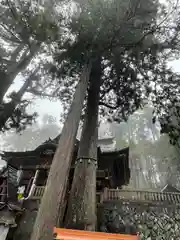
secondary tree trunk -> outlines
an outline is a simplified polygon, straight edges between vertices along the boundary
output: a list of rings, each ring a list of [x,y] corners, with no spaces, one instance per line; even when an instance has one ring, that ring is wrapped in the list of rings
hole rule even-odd
[[[71,164],[73,149],[75,143],[77,131],[80,119],[82,109],[88,85],[91,66],[90,65],[85,67],[75,93],[73,102],[70,109],[69,113],[64,125],[59,142],[59,144],[54,157],[49,174],[45,190],[38,213],[36,220],[31,238],[31,240],[48,240],[52,239],[53,228],[56,224],[60,217],[59,215],[62,211],[61,210],[59,214],[59,207],[63,205],[67,186],[67,182],[69,174]]]
[[[100,89],[101,71],[101,63],[100,59],[94,63],[92,67],[90,82],[90,88],[89,86],[87,105],[86,114],[84,122],[83,127],[80,143],[74,176],[71,190],[68,204],[68,208],[65,223],[65,227],[75,229],[87,230],[91,231],[95,231],[96,223],[96,179],[97,157],[98,130],[98,110]]]
[[[10,64],[9,65],[7,68],[7,73],[1,73],[0,78],[1,76],[0,98],[0,104],[4,103],[3,102],[3,99],[9,88],[10,87],[17,76],[17,75],[27,68],[31,61],[35,56],[38,52],[40,48],[40,46],[38,45],[33,45],[30,50],[29,54],[28,55],[26,49],[25,51],[18,63],[14,63]]]
[[[12,114],[21,101],[22,98],[34,77],[37,71],[37,68],[26,80],[21,88],[16,94],[14,98],[9,102],[5,104],[2,105],[2,108],[0,108],[0,130],[1,132],[3,128],[8,120],[12,115]]]

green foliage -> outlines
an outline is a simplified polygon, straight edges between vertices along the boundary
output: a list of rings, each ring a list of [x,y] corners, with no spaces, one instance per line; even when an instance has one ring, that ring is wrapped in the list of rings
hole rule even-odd
[[[162,109],[163,112],[160,117],[161,131],[162,135],[164,133],[168,134],[170,138],[170,143],[173,145],[177,145],[175,146],[180,147],[179,143],[180,129],[180,114],[179,99],[176,95],[175,98],[170,101],[166,102],[166,103],[164,102]]]
[[[57,17],[52,16],[52,9],[48,9],[43,6],[38,5],[37,1],[20,1],[14,2],[10,0],[5,0],[0,6],[3,11],[7,13],[7,18],[3,14],[1,17],[3,23],[0,27],[2,31],[0,37],[17,44],[23,43],[25,47],[31,48],[34,44],[43,46],[43,50],[47,49],[47,45],[51,46],[49,53],[53,53],[54,64],[50,64],[47,60],[38,75],[42,80],[38,83],[33,83],[30,91],[35,95],[57,97],[61,99],[66,113],[73,96],[74,89],[85,62],[90,60],[95,61],[100,56],[102,60],[101,65],[103,72],[101,77],[100,106],[100,113],[103,117],[120,122],[129,118],[127,117],[139,108],[144,106],[144,100],[151,100],[155,108],[155,116],[162,116],[163,112],[167,115],[168,109],[167,99],[173,104],[174,99],[177,94],[178,75],[173,73],[168,67],[167,62],[170,57],[178,56],[179,52],[178,44],[179,40],[180,13],[176,5],[172,5],[172,9],[169,10],[157,0],[150,0],[146,1],[140,0],[114,0],[108,1],[104,0],[82,1],[78,0],[79,5],[74,10],[73,16],[66,21],[61,14]],[[2,56],[1,72],[2,77],[7,68],[7,60]],[[52,89],[46,94],[44,86]],[[49,68],[53,79],[47,75]],[[2,51],[4,56],[8,55],[6,51]],[[21,49],[22,54],[25,49]]]
[[[89,57],[92,56],[94,57],[100,54],[107,54],[112,51],[113,47],[117,48],[120,47],[129,46],[131,47],[141,39],[144,34],[154,26],[156,19],[157,9],[157,5],[154,1],[148,0],[145,5],[144,1],[123,1],[125,0],[117,1],[108,1],[100,0],[88,4],[88,7],[82,9],[78,18],[76,14],[72,20],[69,26],[73,35],[75,36],[75,53],[77,51],[81,52]]]
[[[0,60],[0,75],[1,79],[0,100],[1,107],[0,114],[1,115],[0,128],[6,130],[12,128],[16,128],[18,131],[23,129],[27,124],[31,124],[36,116],[36,114],[30,115],[27,113],[26,109],[28,105],[28,101],[22,100],[15,101],[11,96],[8,102],[4,102],[3,99],[9,87],[16,77],[21,73],[21,77],[26,78],[27,75],[31,76],[31,70],[28,68],[33,59],[38,56],[38,52],[46,54],[54,41],[60,40],[60,25],[63,18],[61,12],[56,20],[53,15],[53,6],[49,8],[42,4],[39,4],[39,1],[35,1],[19,0],[15,1],[5,0],[0,2],[0,8],[1,12],[0,19],[0,49],[1,53]],[[31,81],[33,82],[25,87],[21,96],[26,92],[27,88],[35,84],[35,81]],[[40,68],[38,75],[38,80],[42,77]],[[37,65],[37,63],[31,65],[31,69],[34,69],[34,65]],[[12,110],[12,114],[9,113],[10,109]],[[39,81],[39,85],[43,82]],[[2,44],[5,43],[5,46]]]
[[[3,129],[0,130],[4,131],[9,130],[13,128],[16,129],[17,132],[21,132],[22,131],[29,125],[33,124],[37,116],[37,113],[35,113],[31,114],[27,113],[27,106],[29,105],[29,101],[25,100],[21,100],[21,101],[12,113],[10,117],[11,118],[8,118],[4,125]],[[4,109],[5,112],[9,106],[10,108],[10,104],[8,103],[3,103],[5,104],[1,105],[1,111],[2,113],[4,107],[5,111]],[[2,122],[2,119],[1,120]]]
[[[18,43],[21,42],[25,43],[30,44],[34,41],[39,42],[48,42],[57,39],[57,35],[59,30],[56,24],[50,19],[48,19],[49,15],[49,10],[43,8],[43,6],[38,5],[36,1],[28,1],[24,0],[15,2],[10,0],[1,1],[1,7],[4,11],[4,14],[1,15],[1,19],[2,23],[1,26],[3,30],[4,28],[5,33],[9,35],[9,38]]]
[[[73,92],[70,88],[80,73],[85,61],[89,59],[96,61],[97,57],[101,56],[103,73],[101,78],[102,82],[100,96],[100,114],[105,117],[120,122],[127,119],[129,115],[144,105],[144,100],[152,100],[156,108],[156,115],[159,115],[162,110],[162,99],[167,98],[168,86],[171,86],[172,93],[177,86],[177,77],[167,66],[167,61],[171,54],[170,51],[173,48],[172,54],[177,53],[177,44],[179,37],[179,17],[172,18],[169,25],[169,13],[165,12],[165,7],[157,1],[150,0],[145,2],[143,1],[110,1],[100,0],[98,1],[89,1],[85,4],[81,4],[81,9],[74,16],[69,24],[69,28],[73,37],[58,45],[54,58],[56,62],[56,66],[52,67],[54,75],[62,79],[61,83],[66,82],[68,87],[66,88],[64,83],[64,87],[60,93],[61,99],[66,109]],[[175,30],[170,34],[164,34],[165,30],[172,29],[172,22]],[[162,92],[156,89],[157,86],[161,86]]]

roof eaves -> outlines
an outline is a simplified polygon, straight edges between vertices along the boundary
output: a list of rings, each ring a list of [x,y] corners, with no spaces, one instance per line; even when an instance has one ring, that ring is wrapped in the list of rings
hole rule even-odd
[[[161,192],[162,192],[169,186],[177,190],[177,192],[180,192],[180,189],[179,189],[171,184],[167,184],[162,188]]]

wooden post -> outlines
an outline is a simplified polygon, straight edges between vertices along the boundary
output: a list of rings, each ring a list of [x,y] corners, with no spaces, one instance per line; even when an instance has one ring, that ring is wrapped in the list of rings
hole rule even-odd
[[[104,199],[104,191],[100,193],[100,203],[103,203]]]
[[[103,195],[103,201],[107,201],[108,199],[108,191],[109,193],[108,188],[104,188],[104,195],[103,193],[104,197]]]

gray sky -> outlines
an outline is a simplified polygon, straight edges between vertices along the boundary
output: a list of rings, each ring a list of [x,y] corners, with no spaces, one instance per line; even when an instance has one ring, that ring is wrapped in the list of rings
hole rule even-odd
[[[39,115],[40,119],[44,114],[48,114],[51,115],[57,119],[57,121],[59,120],[60,112],[62,111],[62,107],[60,101],[51,101],[47,99],[36,98],[32,103],[30,107],[29,106],[29,111],[31,112],[36,111]],[[10,88],[8,92],[8,93],[14,90],[18,90],[20,89],[22,85],[22,81],[18,78],[17,78],[14,83]]]

